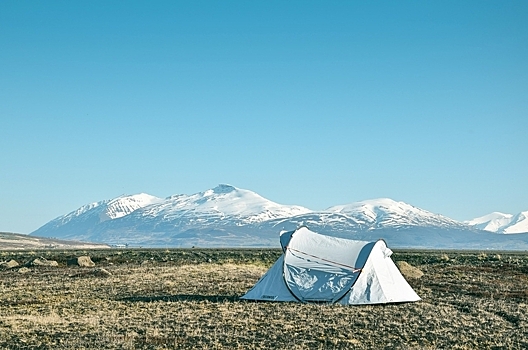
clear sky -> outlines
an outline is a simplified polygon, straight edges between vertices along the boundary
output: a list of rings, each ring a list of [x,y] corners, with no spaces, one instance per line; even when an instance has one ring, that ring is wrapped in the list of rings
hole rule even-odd
[[[94,201],[143,192],[162,197],[200,192],[224,183],[254,191],[277,203],[301,205],[316,210],[361,200],[387,197],[462,221],[496,211],[515,213],[528,210],[528,1],[77,1],[0,1],[0,231],[29,233],[54,218]]]

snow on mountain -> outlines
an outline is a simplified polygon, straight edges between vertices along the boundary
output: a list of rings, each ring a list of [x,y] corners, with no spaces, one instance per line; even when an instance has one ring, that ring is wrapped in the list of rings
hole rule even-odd
[[[136,214],[151,217],[163,217],[163,221],[180,220],[186,218],[190,220],[206,221],[219,221],[236,219],[240,223],[256,223],[278,218],[289,217],[310,212],[309,209],[299,206],[295,206],[281,205],[271,201],[251,191],[237,188],[229,185],[220,185],[212,189],[192,195],[180,195],[172,196],[157,205],[146,208]]]
[[[162,201],[163,199],[142,193],[134,195],[123,195],[110,200],[105,200],[85,205],[76,210],[52,220],[34,232],[35,234],[40,236],[70,238],[83,240],[89,238],[85,231],[91,231],[93,227],[103,222],[120,218],[129,214],[140,208]]]
[[[515,215],[496,212],[464,222],[468,225],[475,228],[497,233],[507,234],[528,233],[528,210]]]
[[[163,199],[143,193],[140,194],[132,195],[123,195],[110,200],[105,200],[85,205],[74,211],[58,218],[52,221],[62,224],[65,224],[77,218],[87,214],[92,215],[96,214],[101,222],[125,216],[142,207],[155,203],[159,203]]]
[[[388,198],[381,198],[379,199],[367,200],[349,204],[330,207],[326,211],[345,215],[354,218],[364,225],[371,229],[392,227],[393,228],[411,226],[460,227],[460,223],[441,215],[435,214],[408,204],[403,202],[398,202]]]
[[[499,232],[500,228],[510,223],[511,219],[514,216],[510,214],[506,214],[498,212],[494,212],[474,219],[473,220],[465,221],[465,223],[476,228],[488,231],[495,232]]]
[[[149,205],[159,203],[163,201],[163,199],[143,193],[129,196],[121,196],[111,200],[107,203],[105,208],[100,214],[101,222],[108,220],[116,219],[127,215],[133,212],[138,209],[142,208]]]
[[[242,227],[274,219],[289,217],[310,212],[306,207],[281,205],[271,201],[251,191],[237,188],[229,185],[220,185],[212,189],[191,195],[174,195],[163,199],[144,194],[120,197],[87,205],[62,217],[57,218],[35,231],[31,235],[48,236],[104,242],[130,240],[137,242],[154,237],[166,241],[166,235],[180,235],[191,230],[198,230],[202,232],[205,228],[216,230],[214,235],[226,234],[223,227]]]
[[[367,233],[364,237],[368,237],[369,232],[384,230],[401,231],[407,228],[441,228],[451,230],[467,230],[468,226],[446,217],[426,211],[403,202],[399,202],[386,198],[380,198],[331,207],[323,211],[308,213],[272,221],[265,223],[276,229],[291,230],[301,225],[305,225],[318,232],[346,237],[354,234],[359,240],[359,236]]]
[[[333,206],[324,211],[304,214],[278,220],[272,220],[262,223],[259,227],[267,226],[265,230],[292,230],[301,225],[305,225],[317,232],[338,237],[370,241],[384,238],[392,247],[421,248],[448,248],[479,249],[493,247],[497,249],[515,249],[528,248],[528,236],[502,242],[498,236],[484,231],[474,229],[464,224],[443,216],[426,211],[403,202],[399,202],[386,198],[382,198],[341,205]]]
[[[528,211],[524,211],[517,214],[513,216],[509,224],[503,228],[503,232],[508,234],[519,233],[523,233],[528,232]]]

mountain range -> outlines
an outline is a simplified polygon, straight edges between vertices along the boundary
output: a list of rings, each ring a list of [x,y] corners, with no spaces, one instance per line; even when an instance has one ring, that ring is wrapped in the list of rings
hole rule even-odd
[[[322,211],[313,211],[301,206],[277,204],[251,191],[227,185],[220,185],[212,189],[190,195],[175,195],[165,198],[160,198],[146,194],[127,195],[86,205],[72,212],[54,219],[30,234],[36,236],[148,247],[278,247],[278,233],[283,230],[292,230],[303,225],[319,233],[359,240],[384,239],[393,247],[457,249],[528,249],[528,212],[511,215],[495,213],[466,222],[459,222],[444,216],[432,213],[405,203],[386,198],[369,200],[343,205],[334,206]]]

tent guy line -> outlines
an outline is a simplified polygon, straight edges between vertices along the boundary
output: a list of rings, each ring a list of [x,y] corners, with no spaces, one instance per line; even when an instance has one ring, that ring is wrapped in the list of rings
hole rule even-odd
[[[344,264],[313,255],[307,253],[290,247],[286,247],[287,250],[293,251],[299,253],[327,262],[331,263],[330,264],[342,266],[349,269],[354,273],[362,271],[362,268],[358,268]]]

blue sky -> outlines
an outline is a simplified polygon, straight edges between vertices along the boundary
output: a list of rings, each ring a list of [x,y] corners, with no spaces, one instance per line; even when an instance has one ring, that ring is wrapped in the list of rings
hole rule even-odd
[[[279,203],[302,205],[315,210],[366,199],[389,197],[462,221],[494,211],[513,213],[528,210],[528,1],[332,1],[153,1],[4,1],[0,4],[0,231],[29,233],[54,218],[91,202],[142,192],[162,197],[200,192],[223,182],[251,190]]]

